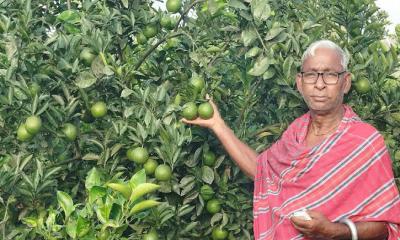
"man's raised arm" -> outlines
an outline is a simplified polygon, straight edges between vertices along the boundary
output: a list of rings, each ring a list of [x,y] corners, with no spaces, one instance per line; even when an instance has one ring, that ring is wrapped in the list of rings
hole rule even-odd
[[[210,104],[213,106],[214,112],[213,117],[206,120],[199,118],[193,120],[181,119],[184,123],[196,125],[208,128],[213,131],[216,136],[220,141],[230,156],[242,170],[248,176],[254,179],[256,172],[256,159],[258,154],[246,144],[236,137],[231,129],[226,125],[219,112],[218,109],[212,100],[210,100]]]

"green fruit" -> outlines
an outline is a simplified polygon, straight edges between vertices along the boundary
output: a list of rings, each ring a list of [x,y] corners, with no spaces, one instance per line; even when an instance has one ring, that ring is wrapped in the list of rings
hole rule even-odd
[[[33,83],[29,86],[29,90],[32,96],[38,95],[40,92],[41,88],[39,84],[35,82]]]
[[[185,119],[192,120],[196,119],[198,113],[196,104],[194,102],[191,102],[187,103],[183,106],[182,115]]]
[[[217,227],[213,229],[212,234],[212,239],[215,240],[222,240],[227,238],[228,234],[228,233],[225,229],[224,231],[221,227]]]
[[[358,79],[355,84],[355,88],[358,93],[363,94],[368,93],[370,91],[371,87],[369,82],[368,79],[364,78],[360,78],[362,79]]]
[[[204,165],[210,166],[210,167],[214,166],[214,165],[216,161],[216,156],[213,152],[209,151],[204,153],[203,154],[203,161]]]
[[[177,47],[180,41],[178,40],[180,39],[173,37],[175,38],[169,38],[167,41],[166,45],[167,49],[172,48],[173,48]]]
[[[144,165],[143,166],[143,167],[145,170],[146,175],[152,175],[154,174],[156,169],[158,166],[158,162],[156,160],[152,159],[148,159]]]
[[[143,240],[157,240],[159,239],[157,231],[154,229],[151,230],[146,234],[143,236]]]
[[[171,24],[171,17],[169,16],[163,16],[160,21],[160,24],[163,28],[168,29],[169,29],[169,28]]]
[[[167,29],[172,30],[175,28],[178,22],[178,18],[174,17],[171,17],[170,20],[170,24],[167,28]]]
[[[158,32],[157,26],[154,24],[149,24],[151,25],[146,25],[143,31],[143,35],[147,38],[149,39],[150,38],[155,37]]]
[[[26,141],[30,140],[33,136],[26,130],[25,125],[26,124],[22,124],[18,127],[17,134],[17,139],[23,142]]]
[[[84,48],[81,52],[79,57],[80,57],[81,60],[87,65],[91,65],[92,61],[94,60],[95,56],[92,51],[92,50],[88,48]]]
[[[138,44],[142,45],[146,43],[147,42],[147,38],[146,37],[143,33],[139,33],[136,38],[136,39],[138,43]]]
[[[170,180],[172,175],[172,171],[170,167],[168,165],[164,164],[162,164],[157,167],[155,171],[155,178],[160,181],[166,181]]]
[[[190,83],[194,88],[195,90],[200,91],[204,88],[205,84],[205,83],[204,79],[200,76],[196,75],[198,76],[194,76],[190,81]]]
[[[70,123],[66,123],[64,126],[63,130],[62,130],[65,136],[68,141],[74,141],[76,139],[78,132],[77,127],[74,125]]]
[[[166,5],[167,10],[172,13],[175,13],[179,12],[180,9],[182,5],[182,1],[180,0],[167,0]]]
[[[146,162],[147,161],[149,157],[149,153],[148,152],[145,148],[141,147],[136,147],[138,148],[132,148],[127,151],[127,158],[132,161],[133,161],[138,164],[142,164]]]
[[[208,102],[207,102],[199,105],[198,110],[198,114],[200,118],[205,119],[209,119],[213,116],[214,112],[212,105]]]
[[[206,205],[206,208],[209,213],[212,214],[218,213],[221,209],[221,204],[219,200],[215,199],[212,199],[208,201]]]
[[[107,107],[105,103],[101,101],[98,101],[100,102],[96,102],[93,106],[92,104],[91,111],[91,113],[93,117],[98,118],[105,116],[107,112]]]
[[[204,200],[206,201],[211,199],[214,195],[215,193],[213,189],[212,190],[211,186],[207,185],[203,185],[200,189],[200,194],[203,199]]]
[[[41,121],[40,117],[36,116],[31,116],[27,118],[25,122],[25,129],[32,135],[33,135],[37,134],[40,130],[42,125],[42,121]]]

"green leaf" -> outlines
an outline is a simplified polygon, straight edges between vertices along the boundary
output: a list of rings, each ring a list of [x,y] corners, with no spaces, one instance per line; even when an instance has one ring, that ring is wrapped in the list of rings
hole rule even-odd
[[[243,10],[247,10],[248,8],[242,1],[236,0],[230,0],[228,3],[229,6],[234,8]]]
[[[155,191],[160,188],[160,186],[156,184],[152,183],[144,183],[137,185],[132,191],[132,193],[130,197],[130,201],[133,202],[137,200],[144,195]]]
[[[250,28],[245,30],[244,30],[241,35],[241,37],[245,47],[250,46],[257,38],[257,33],[255,29]]]
[[[271,8],[269,4],[268,5],[268,0],[252,0],[251,3],[251,9],[253,16],[256,21],[264,21],[268,19],[271,15]]]
[[[107,193],[107,189],[103,187],[97,186],[93,186],[89,191],[89,202],[92,203],[98,199],[104,197]]]
[[[272,40],[280,34],[284,29],[285,28],[278,27],[270,29],[270,32],[269,30],[265,38],[266,41],[270,41]]]
[[[122,3],[125,8],[128,8],[129,6],[129,1],[127,0],[121,0]]]
[[[76,239],[77,235],[77,223],[75,219],[69,219],[66,225],[66,231],[69,236],[73,239]]]
[[[146,170],[142,169],[141,170],[134,174],[131,178],[129,182],[130,185],[132,189],[136,188],[137,186],[146,182],[146,176],[145,171]]]
[[[88,190],[92,188],[94,186],[100,186],[102,185],[101,176],[100,172],[98,171],[96,167],[93,167],[88,173],[88,174],[85,181],[85,188]]]
[[[123,98],[125,98],[129,96],[133,93],[135,92],[131,89],[127,88],[126,87],[123,91],[122,89],[121,96]]]
[[[261,50],[259,47],[254,47],[252,48],[245,54],[245,58],[251,58],[257,56]]]
[[[75,82],[75,83],[78,87],[82,89],[87,88],[91,86],[96,83],[96,79],[97,80],[95,76],[89,72],[85,71],[87,72],[81,72],[77,78]]]
[[[259,58],[255,63],[253,67],[248,71],[248,74],[254,76],[261,76],[268,68],[270,64],[270,62],[268,58],[266,57],[262,57],[264,58]]]
[[[82,237],[86,235],[89,231],[91,229],[90,226],[90,221],[89,221],[84,218],[80,216],[79,216],[77,221],[76,228],[77,237]]]
[[[78,13],[74,10],[68,10],[64,11],[59,15],[57,17],[58,20],[67,22],[72,23],[79,23],[80,21],[80,17]]]
[[[100,160],[100,156],[96,154],[92,153],[89,153],[82,157],[83,161],[84,160],[92,161],[93,160],[97,161]]]
[[[214,180],[214,172],[211,168],[207,166],[203,166],[202,169],[202,180],[207,183],[211,185]]]
[[[66,219],[68,219],[71,214],[71,213],[75,211],[75,208],[73,204],[72,198],[66,193],[61,191],[57,191],[57,197],[58,203],[64,211]]]

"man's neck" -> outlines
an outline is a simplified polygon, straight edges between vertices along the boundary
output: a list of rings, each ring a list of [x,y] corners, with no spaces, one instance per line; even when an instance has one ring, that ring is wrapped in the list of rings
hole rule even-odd
[[[311,124],[320,132],[331,129],[333,127],[338,125],[342,118],[344,113],[344,109],[342,105],[341,105],[334,110],[328,113],[320,113],[316,111],[311,110]]]

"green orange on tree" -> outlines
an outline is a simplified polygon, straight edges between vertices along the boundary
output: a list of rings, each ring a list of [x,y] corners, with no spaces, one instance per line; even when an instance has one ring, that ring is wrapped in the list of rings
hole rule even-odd
[[[78,132],[78,130],[76,126],[70,123],[66,123],[62,131],[68,141],[74,141],[76,139]]]
[[[221,204],[219,200],[217,199],[212,199],[208,201],[206,205],[206,208],[209,213],[212,214],[218,213],[221,209]]]
[[[225,230],[221,228],[223,227],[217,227],[213,229],[212,234],[212,239],[215,240],[222,240],[227,238],[228,234],[229,233]]]
[[[188,102],[183,106],[182,115],[185,118],[189,120],[193,120],[197,118],[198,114],[198,109],[195,103],[193,102]]]
[[[98,118],[105,116],[107,112],[107,106],[104,102],[100,101],[98,102],[97,102],[93,105],[92,106],[90,110],[93,117]]]
[[[143,236],[143,240],[157,240],[159,239],[157,231],[155,229],[151,229],[150,231]]]
[[[155,171],[155,178],[160,181],[168,181],[170,180],[172,175],[172,171],[170,167],[169,166],[165,164],[162,164],[158,166]]]
[[[27,118],[25,122],[25,128],[31,135],[35,135],[36,134],[40,131],[42,124],[42,122],[39,116],[31,116]]]
[[[204,119],[208,119],[212,118],[213,114],[214,114],[214,110],[212,106],[209,102],[205,102],[205,103],[200,104],[198,108],[198,114],[200,118]]]
[[[211,186],[207,185],[203,185],[200,189],[200,195],[203,199],[204,200],[206,201],[212,199],[215,193]]]
[[[179,12],[182,5],[182,1],[180,0],[167,0],[166,5],[167,10],[172,13],[176,13]]]
[[[132,148],[128,149],[127,154],[127,158],[132,161],[133,161],[138,164],[143,164],[147,161],[149,157],[149,153],[148,153],[147,149],[146,149],[142,147],[135,147],[137,148]]]
[[[153,37],[157,35],[158,31],[157,25],[155,24],[149,24],[148,26],[147,24],[143,30],[143,34],[147,39],[148,37],[148,39]]]
[[[169,29],[169,28],[171,24],[171,17],[167,15],[164,15],[160,20],[160,24],[163,28],[168,29]]]
[[[196,75],[191,78],[190,83],[194,88],[196,91],[200,91],[204,88],[205,84],[205,80],[199,75]]]
[[[17,132],[17,139],[21,141],[25,141],[29,140],[33,137],[26,129],[25,124],[22,124],[18,127]]]
[[[355,83],[355,88],[358,93],[363,94],[368,93],[371,89],[370,83],[369,83],[368,79],[364,78],[362,78],[358,79]]]
[[[152,175],[154,174],[156,169],[158,166],[158,162],[155,160],[150,158],[150,159],[147,160],[143,166],[143,167],[145,170],[146,175]]]
[[[147,42],[147,38],[146,37],[143,33],[139,33],[136,37],[137,43],[141,45],[145,44]]]
[[[207,151],[203,153],[203,161],[204,165],[210,166],[211,167],[215,165],[216,159],[216,155],[211,151]]]

